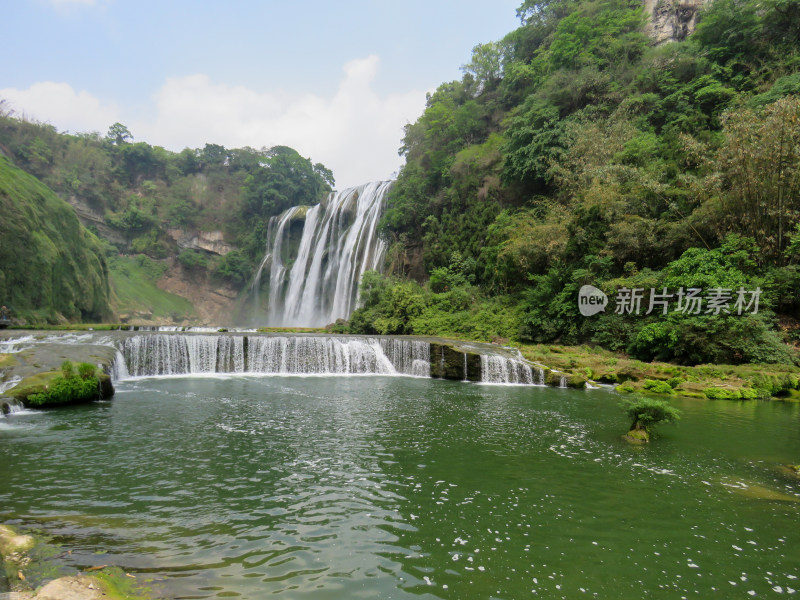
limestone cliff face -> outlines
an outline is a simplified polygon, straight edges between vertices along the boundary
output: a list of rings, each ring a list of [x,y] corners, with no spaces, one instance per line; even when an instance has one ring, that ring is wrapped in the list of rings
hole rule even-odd
[[[697,22],[697,18],[701,8],[714,0],[643,0],[646,13],[650,16],[649,33],[657,46],[670,41],[679,41],[683,40],[694,31]]]
[[[223,256],[233,249],[231,245],[225,242],[222,231],[188,232],[181,229],[169,229],[168,233],[181,249],[202,250]]]

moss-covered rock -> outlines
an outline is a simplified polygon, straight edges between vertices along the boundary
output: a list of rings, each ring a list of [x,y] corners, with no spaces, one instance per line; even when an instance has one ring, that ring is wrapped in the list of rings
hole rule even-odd
[[[27,552],[33,547],[35,542],[33,537],[26,535],[20,535],[11,527],[4,525],[0,525],[0,557],[5,559],[14,553]]]
[[[642,444],[647,443],[651,440],[649,434],[646,429],[633,429],[628,432],[623,438],[627,441],[634,444]]]
[[[112,398],[115,392],[111,378],[108,374],[104,373],[99,373],[96,375],[99,381],[100,395],[100,399],[106,400]]]
[[[481,357],[479,353],[462,350],[449,344],[433,342],[430,347],[431,377],[455,380],[465,380],[465,366],[466,368],[466,380],[477,382],[481,380]]]
[[[632,393],[636,391],[635,386],[628,382],[623,383],[623,384],[616,386],[615,390],[620,393]]]

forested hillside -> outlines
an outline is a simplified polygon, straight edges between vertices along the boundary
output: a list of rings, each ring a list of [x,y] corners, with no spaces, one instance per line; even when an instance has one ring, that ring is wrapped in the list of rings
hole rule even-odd
[[[648,360],[655,358],[685,362],[792,362],[797,355],[785,342],[797,344],[800,291],[800,34],[800,4],[791,0],[715,0],[700,13],[696,32],[685,41],[655,46],[647,34],[642,2],[634,0],[526,0],[518,10],[522,26],[499,41],[476,46],[460,80],[443,84],[429,97],[424,114],[406,129],[401,152],[408,159],[392,192],[381,229],[391,242],[392,277],[369,276],[364,283],[365,307],[352,316],[354,331],[387,333],[444,333],[482,338],[503,337],[536,342],[595,343]],[[605,312],[586,318],[578,311],[578,291],[584,284],[601,288],[611,300]],[[707,296],[698,311],[676,310],[689,288],[728,293],[728,302],[717,309]],[[613,303],[620,290],[642,290],[641,309]],[[659,304],[647,315],[651,291],[671,295],[667,315]]]
[[[641,0],[525,0],[518,10],[521,26],[501,40],[477,45],[461,79],[445,83],[429,96],[423,116],[406,127],[400,151],[407,160],[392,191],[379,229],[389,245],[385,275],[369,272],[362,282],[362,307],[336,329],[355,333],[428,334],[560,344],[595,344],[645,360],[658,359],[687,363],[796,362],[800,329],[800,3],[793,0],[712,0],[699,13],[696,31],[683,41],[655,44]],[[196,307],[158,288],[188,297],[208,296],[215,286],[224,286],[228,304],[249,282],[264,252],[269,219],[292,205],[316,203],[334,186],[333,173],[287,147],[229,149],[213,144],[176,153],[136,140],[124,124],[114,123],[105,134],[62,134],[49,125],[16,118],[0,100],[0,153],[67,200],[103,242],[112,282],[111,301],[117,313],[147,310],[154,320],[197,319]],[[605,310],[584,317],[577,299],[583,286],[594,286],[607,295]],[[101,309],[66,308],[58,313],[84,320]],[[18,296],[19,310],[31,310],[33,298]]]
[[[107,133],[63,134],[50,125],[19,118],[0,99],[0,154],[37,178],[73,206],[86,225],[104,241],[112,282],[112,301],[117,312],[136,314],[163,321],[197,318],[191,302],[158,289],[156,284],[167,279],[175,282],[176,293],[192,299],[209,294],[216,287],[227,285],[232,296],[247,283],[263,253],[269,218],[292,205],[317,203],[331,188],[334,182],[332,173],[321,164],[314,164],[289,147],[228,149],[215,143],[177,153],[134,140],[132,133],[121,123],[112,124]],[[16,296],[10,306],[19,316],[40,308],[29,296]]]
[[[11,165],[7,159],[0,155],[0,274],[0,301],[15,309],[15,317],[54,322],[64,318],[76,321],[83,320],[97,322],[110,318],[108,275],[104,249],[100,241],[81,226],[72,208],[34,177]]]

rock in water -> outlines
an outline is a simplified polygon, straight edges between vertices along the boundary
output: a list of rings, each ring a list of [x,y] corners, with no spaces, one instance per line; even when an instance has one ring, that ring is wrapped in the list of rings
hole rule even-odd
[[[33,600],[101,600],[108,597],[99,588],[97,580],[91,577],[80,575],[75,576],[63,577],[52,581],[39,590]]]

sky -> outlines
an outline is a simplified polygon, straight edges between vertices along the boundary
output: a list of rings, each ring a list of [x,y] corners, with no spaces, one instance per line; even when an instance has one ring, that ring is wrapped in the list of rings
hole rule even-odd
[[[0,64],[0,95],[20,117],[50,123],[60,131],[105,133],[115,121],[125,124],[136,140],[178,151],[214,143],[230,148],[286,145],[333,170],[337,189],[393,177],[404,162],[398,154],[405,124],[414,122],[424,110],[426,93],[462,75],[460,67],[469,62],[473,45],[499,40],[519,25],[515,10],[523,0],[306,0],[302,2],[255,0],[3,0],[3,46],[6,57]]]

